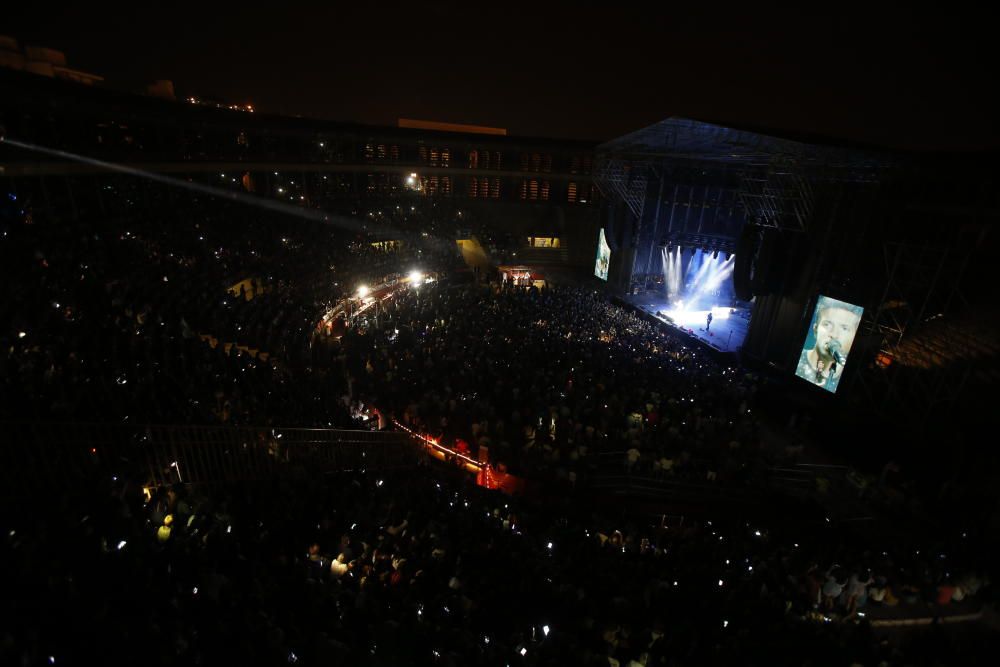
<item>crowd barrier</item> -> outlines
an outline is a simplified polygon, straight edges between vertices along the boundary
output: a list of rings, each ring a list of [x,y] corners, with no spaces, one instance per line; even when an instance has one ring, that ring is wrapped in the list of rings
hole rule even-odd
[[[151,488],[172,484],[219,485],[242,481],[262,480],[285,474],[320,474],[353,470],[378,470],[416,465],[418,453],[406,433],[331,429],[176,425],[133,426],[101,424],[5,424],[0,425],[4,443],[0,447],[0,477],[5,494],[29,495],[62,486],[86,483],[104,477],[110,482],[124,478]]]

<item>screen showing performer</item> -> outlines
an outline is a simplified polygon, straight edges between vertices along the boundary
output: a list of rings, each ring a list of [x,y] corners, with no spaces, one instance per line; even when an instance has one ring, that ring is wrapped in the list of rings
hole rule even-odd
[[[799,360],[796,371],[796,375],[832,393],[837,389],[863,313],[863,307],[851,304],[821,295],[818,300]]]
[[[606,240],[604,228],[600,230],[594,273],[596,277],[606,281],[608,277],[611,250]]]

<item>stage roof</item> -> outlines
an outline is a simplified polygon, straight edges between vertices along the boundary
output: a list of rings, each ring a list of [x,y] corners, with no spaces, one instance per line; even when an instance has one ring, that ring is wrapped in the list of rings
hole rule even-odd
[[[842,167],[868,169],[889,166],[890,156],[872,149],[824,143],[806,137],[778,136],[747,129],[740,129],[679,117],[672,117],[599,145],[597,153],[638,162],[657,162],[664,159],[724,163],[746,166],[766,166],[778,161],[796,162],[800,167]]]

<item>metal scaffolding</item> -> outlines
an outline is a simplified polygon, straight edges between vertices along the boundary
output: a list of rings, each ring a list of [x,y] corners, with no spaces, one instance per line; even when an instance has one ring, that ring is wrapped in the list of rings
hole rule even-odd
[[[596,166],[594,178],[599,190],[605,198],[613,199],[615,195],[625,202],[638,221],[642,219],[649,177],[650,168],[648,164],[609,156],[604,159],[599,159]]]
[[[973,257],[983,249],[986,230],[983,226],[951,225],[951,233],[944,238],[886,242],[883,247],[885,286],[877,308],[864,314],[858,336],[869,337],[877,346],[873,363],[855,373],[855,384],[865,403],[886,417],[905,417],[911,424],[918,425],[951,417],[974,370],[971,360],[997,354],[997,345],[990,331],[980,331],[966,318],[971,304],[967,297],[965,276]]]
[[[601,145],[597,149],[595,181],[606,199],[623,201],[635,217],[631,243],[660,243],[659,213],[665,182],[678,169],[689,173],[724,174],[726,187],[715,186],[716,196],[710,197],[708,188],[699,189],[705,200],[684,205],[699,209],[697,231],[685,227],[684,232],[719,236],[718,229],[703,229],[704,209],[732,199],[746,219],[763,227],[785,232],[806,232],[814,213],[816,183],[832,181],[876,181],[888,164],[884,156],[851,148],[811,143],[807,139],[777,137],[750,130],[730,128],[683,118],[670,118]],[[660,181],[655,214],[649,216],[645,202],[656,194],[650,184],[655,178]],[[676,185],[672,181],[667,190],[674,190],[673,201],[678,199]],[[733,239],[739,231],[728,230]],[[725,193],[727,189],[733,190],[731,198]]]
[[[765,171],[747,170],[742,173],[740,199],[749,216],[760,226],[783,230],[801,232],[805,231],[812,215],[814,199],[812,185],[794,162],[786,157],[776,157]]]

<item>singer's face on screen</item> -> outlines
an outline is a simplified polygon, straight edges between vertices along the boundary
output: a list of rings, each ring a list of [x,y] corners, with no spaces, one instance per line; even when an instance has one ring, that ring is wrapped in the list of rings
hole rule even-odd
[[[820,311],[816,327],[816,349],[825,351],[831,341],[839,341],[843,354],[846,358],[850,351],[860,319],[858,315],[848,310],[840,308],[825,308]]]

